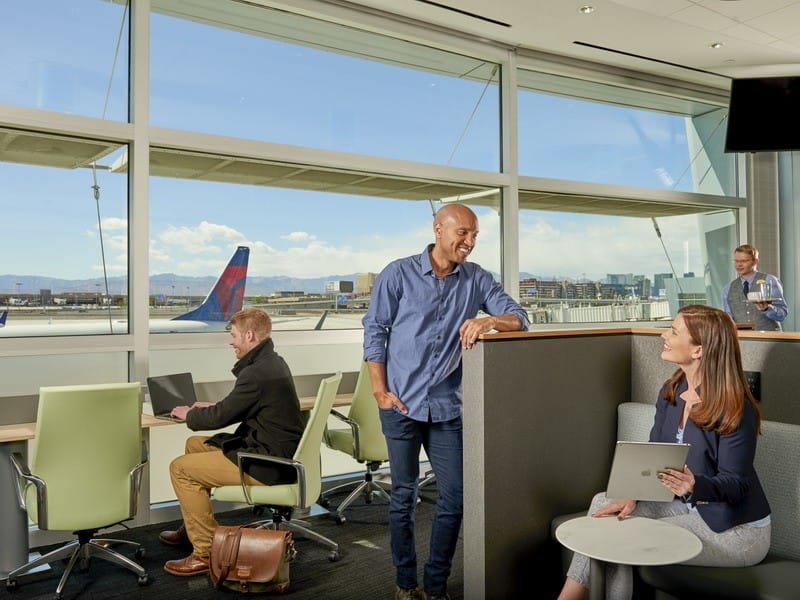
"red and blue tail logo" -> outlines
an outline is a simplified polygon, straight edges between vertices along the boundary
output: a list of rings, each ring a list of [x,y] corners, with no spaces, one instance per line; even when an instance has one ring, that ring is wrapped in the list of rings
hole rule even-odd
[[[234,314],[242,309],[244,297],[249,254],[249,248],[245,246],[239,246],[223,272],[207,297],[199,307],[187,313],[177,316],[172,320],[189,320],[211,322],[228,322]]]

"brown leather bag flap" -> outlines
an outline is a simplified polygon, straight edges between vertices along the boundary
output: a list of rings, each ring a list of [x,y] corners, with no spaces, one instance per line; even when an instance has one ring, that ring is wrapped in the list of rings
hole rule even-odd
[[[261,529],[237,526],[220,526],[216,529],[212,544],[210,567],[210,572],[213,582],[226,579],[247,582],[269,582],[275,578],[283,562],[291,557],[286,556],[286,545],[292,543],[292,537],[290,532],[268,529]]]

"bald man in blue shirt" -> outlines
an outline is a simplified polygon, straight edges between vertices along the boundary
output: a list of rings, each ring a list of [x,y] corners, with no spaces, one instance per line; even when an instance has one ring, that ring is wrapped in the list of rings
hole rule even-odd
[[[448,598],[447,582],[462,520],[463,506],[462,381],[461,351],[472,348],[480,334],[492,331],[514,331],[528,329],[528,313],[501,288],[488,271],[466,260],[476,244],[479,222],[473,211],[460,203],[443,206],[435,215],[433,227],[435,241],[420,254],[393,261],[376,278],[369,309],[364,318],[364,354],[387,443],[392,477],[392,494],[389,519],[393,562],[396,568],[396,600]],[[424,448],[436,477],[438,494],[431,533],[429,555],[424,570],[424,590],[418,590],[414,522],[419,474],[419,449]],[[488,316],[477,317],[479,310]]]

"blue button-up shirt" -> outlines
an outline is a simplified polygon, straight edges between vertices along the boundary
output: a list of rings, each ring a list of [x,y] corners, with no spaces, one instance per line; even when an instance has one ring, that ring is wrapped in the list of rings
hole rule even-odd
[[[491,315],[514,314],[520,321],[524,331],[530,323],[524,309],[507,294],[488,272],[475,263],[465,262],[441,279],[435,275],[429,258],[433,245],[429,245],[421,254],[393,261],[376,278],[368,311],[363,319],[364,333],[364,360],[386,364],[386,387],[406,405],[409,417],[415,420],[441,422],[461,416],[462,402],[461,382],[462,377],[459,329],[465,320],[476,317],[479,310]]]

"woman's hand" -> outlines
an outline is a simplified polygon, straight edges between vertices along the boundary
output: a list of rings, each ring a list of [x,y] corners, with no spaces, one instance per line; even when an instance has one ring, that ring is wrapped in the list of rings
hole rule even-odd
[[[597,517],[612,516],[616,515],[620,520],[629,516],[636,506],[636,500],[623,499],[621,500],[614,500],[597,510],[592,516]]]
[[[676,496],[687,496],[692,494],[694,489],[695,479],[693,474],[687,465],[683,470],[668,468],[660,472],[658,476],[662,484],[673,492]]]

